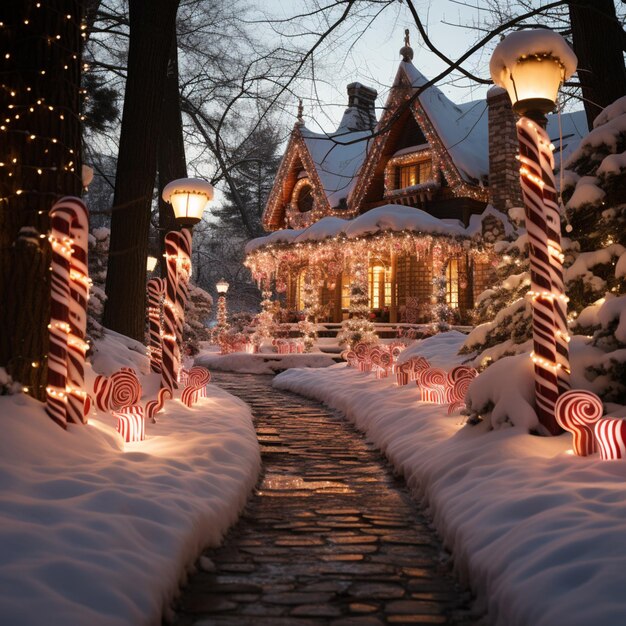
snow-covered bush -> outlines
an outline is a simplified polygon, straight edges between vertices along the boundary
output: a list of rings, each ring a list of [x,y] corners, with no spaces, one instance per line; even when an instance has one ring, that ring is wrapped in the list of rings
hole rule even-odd
[[[189,298],[185,309],[184,340],[185,345],[190,348],[191,352],[195,354],[198,348],[198,342],[203,341],[209,341],[211,337],[210,330],[207,325],[212,311],[213,301],[211,295],[197,285],[189,283]]]
[[[102,337],[103,328],[101,324],[106,299],[105,288],[110,237],[110,229],[103,227],[93,228],[89,235],[88,244],[88,260],[89,276],[92,282],[89,293],[87,324],[87,334],[89,340],[97,339]]]
[[[593,129],[584,139],[565,165],[563,195],[566,208],[566,220],[563,224],[564,277],[570,321],[585,314],[572,328],[573,332],[590,335],[592,345],[602,351],[602,362],[585,364],[585,375],[591,381],[598,379],[601,383],[594,386],[603,398],[626,403],[624,384],[624,340],[619,334],[620,324],[614,314],[610,321],[600,322],[597,316],[591,324],[586,321],[593,317],[591,311],[610,311],[626,306],[621,298],[613,299],[619,304],[610,304],[612,297],[626,295],[626,137],[626,96],[609,106],[596,118]],[[478,353],[473,365],[483,367],[503,356],[528,350],[532,331],[530,306],[523,298],[529,286],[527,240],[521,230],[520,235],[513,243],[501,242],[496,244],[496,250],[501,256],[497,271],[499,282],[478,297],[477,319],[490,321],[478,326],[468,337],[462,349],[464,353]],[[509,215],[520,222],[521,211],[513,208]],[[600,299],[607,304],[593,305]]]

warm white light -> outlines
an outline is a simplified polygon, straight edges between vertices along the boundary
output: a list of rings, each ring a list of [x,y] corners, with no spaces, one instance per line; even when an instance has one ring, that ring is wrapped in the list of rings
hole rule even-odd
[[[576,71],[577,58],[565,40],[557,33],[544,29],[516,31],[503,39],[494,50],[490,64],[491,76],[495,84],[506,89],[510,97],[514,110],[522,116],[534,112],[545,114],[551,112],[554,108],[560,84]]]
[[[165,201],[171,203],[174,212],[175,218],[184,225],[192,225],[200,221],[203,213],[207,204],[213,197],[214,193],[213,186],[206,181],[199,179],[186,178],[172,181],[164,187],[162,196]]]
[[[221,279],[216,285],[217,292],[220,294],[226,294],[228,290],[230,284],[223,279]]]
[[[148,256],[147,259],[147,271],[150,272],[154,271],[156,267],[158,259],[157,258],[152,256]]]

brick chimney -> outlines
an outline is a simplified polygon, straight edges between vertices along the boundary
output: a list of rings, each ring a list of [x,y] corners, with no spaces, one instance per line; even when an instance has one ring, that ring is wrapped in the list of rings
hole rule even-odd
[[[516,117],[512,109],[511,102],[506,90],[500,87],[494,86],[487,92],[488,116],[489,160],[489,191],[491,204],[499,210],[505,212],[512,206],[523,206],[519,176],[519,162],[515,157],[519,150],[519,146],[516,132]]]
[[[373,129],[377,122],[375,111],[375,102],[377,95],[377,91],[358,82],[347,84],[348,100],[348,107],[345,111],[341,126],[350,130],[366,130]]]

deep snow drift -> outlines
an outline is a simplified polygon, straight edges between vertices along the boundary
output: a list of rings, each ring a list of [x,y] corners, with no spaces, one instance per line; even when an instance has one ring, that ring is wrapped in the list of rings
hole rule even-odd
[[[525,427],[512,428],[510,420],[493,420],[496,428],[491,431],[488,419],[476,426],[464,425],[464,417],[458,413],[448,416],[446,407],[420,402],[416,384],[396,388],[394,377],[376,381],[375,377],[340,365],[328,369],[290,370],[276,377],[273,385],[317,399],[341,411],[380,448],[429,507],[446,547],[453,552],[457,573],[478,595],[477,611],[488,610],[489,622],[497,626],[590,626],[624,626],[626,613],[626,462],[602,462],[598,455],[585,458],[572,455],[570,433],[557,437],[529,436]],[[505,375],[492,376],[500,388],[492,390],[506,399],[508,388],[532,392],[532,368],[514,367]],[[459,363],[451,344],[464,338],[447,333],[422,341],[423,351],[439,355],[438,367],[445,366],[441,355],[449,354],[448,368]],[[420,343],[410,349],[418,354]]]
[[[13,626],[43,624],[127,626],[159,623],[185,574],[203,547],[218,544],[226,530],[237,518],[257,478],[260,465],[259,449],[248,406],[214,385],[209,385],[208,397],[189,410],[178,400],[168,401],[156,424],[146,424],[146,441],[125,445],[114,429],[114,421],[109,414],[92,413],[87,426],[71,426],[66,433],[45,415],[43,405],[22,394],[0,397],[3,431],[0,440],[0,623]],[[124,365],[147,372],[144,346],[109,332],[94,357],[95,367],[106,375]],[[147,398],[158,386],[155,376],[143,378]],[[91,381],[95,373],[89,368],[87,374]]]

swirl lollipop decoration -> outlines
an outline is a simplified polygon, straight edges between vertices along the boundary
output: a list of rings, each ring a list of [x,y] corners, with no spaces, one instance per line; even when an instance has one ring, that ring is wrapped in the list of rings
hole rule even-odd
[[[596,423],[594,430],[602,460],[620,460],[626,458],[626,420],[622,419],[607,417],[599,419]]]
[[[430,368],[422,371],[418,383],[420,389],[422,402],[430,402],[438,404],[444,404],[446,400],[447,373],[443,369],[437,368]]]
[[[211,378],[210,373],[206,368],[196,366],[189,369],[188,378],[188,383],[182,392],[181,399],[184,404],[190,408],[197,402],[200,397],[206,397],[206,386],[210,381]]]
[[[463,407],[465,403],[465,397],[473,380],[479,374],[474,368],[463,366],[458,366],[452,370],[448,375],[449,381],[452,385],[447,388],[447,399],[450,403],[448,407],[448,415],[456,410]]]
[[[116,430],[120,433],[125,442],[132,442],[143,441],[145,438],[145,426],[144,411],[141,406],[131,406],[118,410],[113,410],[112,414],[117,420]]]
[[[572,390],[561,395],[556,402],[555,407],[556,418],[561,427],[573,434],[573,450],[577,456],[587,456],[596,452],[597,448],[594,427],[603,414],[603,405],[599,397],[590,392],[582,390]]]
[[[138,404],[141,397],[142,390],[141,385],[133,368],[122,368],[109,377],[101,376],[96,377],[94,384],[94,392],[96,399],[96,405],[101,410],[112,410],[116,411],[125,407],[133,406]]]
[[[152,423],[156,423],[155,415],[163,408],[165,401],[172,398],[172,392],[168,389],[163,387],[158,391],[157,398],[158,399],[147,402],[145,408],[145,417],[151,420]]]

